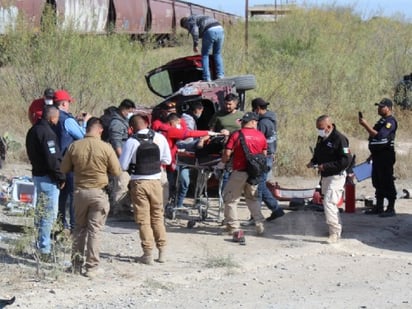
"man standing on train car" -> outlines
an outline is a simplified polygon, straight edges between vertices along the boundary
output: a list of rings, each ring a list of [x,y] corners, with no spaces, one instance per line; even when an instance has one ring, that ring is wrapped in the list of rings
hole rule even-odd
[[[199,38],[202,38],[202,44],[201,53],[202,57],[203,77],[203,81],[211,81],[211,75],[209,65],[209,53],[212,48],[215,65],[217,79],[224,78],[224,68],[223,59],[221,54],[224,41],[224,30],[221,24],[216,20],[210,16],[198,15],[192,15],[190,16],[181,18],[180,23],[181,27],[187,29],[192,36],[193,40],[193,51],[197,53],[199,50],[198,48]]]

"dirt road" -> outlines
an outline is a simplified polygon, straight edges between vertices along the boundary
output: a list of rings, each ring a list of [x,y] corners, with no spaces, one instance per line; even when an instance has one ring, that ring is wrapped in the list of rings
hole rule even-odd
[[[193,229],[186,228],[187,220],[167,220],[168,241],[168,263],[148,266],[133,262],[134,258],[142,254],[135,222],[110,219],[102,236],[102,266],[105,271],[103,276],[93,279],[61,272],[68,255],[57,264],[40,264],[40,276],[36,274],[36,262],[29,257],[8,256],[6,249],[17,236],[12,233],[1,233],[0,268],[0,299],[16,296],[16,303],[9,308],[106,308],[225,308],[411,308],[412,298],[409,287],[412,280],[412,219],[411,200],[401,198],[397,203],[397,217],[383,218],[363,215],[363,202],[357,202],[356,214],[342,213],[344,231],[340,243],[329,245],[325,243],[327,232],[323,213],[314,211],[288,211],[285,216],[267,224],[264,237],[255,237],[253,227],[246,227],[246,246],[233,243],[217,222],[198,223]],[[279,178],[281,185],[305,188],[316,184],[317,179]],[[357,196],[370,195],[373,191],[368,180],[357,185]],[[245,221],[249,217],[246,207],[242,202],[239,206],[241,219]],[[409,181],[397,181],[398,189],[408,187]],[[269,216],[269,211],[265,209],[265,215]]]

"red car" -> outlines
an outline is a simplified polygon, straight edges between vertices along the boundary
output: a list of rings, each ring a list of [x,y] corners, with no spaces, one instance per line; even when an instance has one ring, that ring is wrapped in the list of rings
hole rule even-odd
[[[254,75],[242,75],[215,80],[208,82],[202,81],[202,68],[201,55],[196,55],[176,59],[171,61],[160,67],[152,70],[145,75],[147,84],[151,91],[165,99],[153,109],[152,115],[155,120],[171,103],[175,103],[176,109],[179,114],[189,109],[191,102],[200,101],[202,102],[204,109],[202,116],[197,120],[197,126],[199,130],[203,130],[208,129],[208,123],[213,114],[222,108],[224,103],[224,97],[230,93],[237,93],[239,97],[239,109],[244,111],[245,103],[245,91],[256,88],[256,80]],[[213,57],[210,55],[210,62],[212,78],[216,79]]]

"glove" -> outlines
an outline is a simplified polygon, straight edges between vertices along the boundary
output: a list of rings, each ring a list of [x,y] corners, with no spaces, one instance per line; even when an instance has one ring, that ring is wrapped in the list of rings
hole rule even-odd
[[[219,134],[217,132],[209,131],[208,130],[208,135],[211,136],[216,136]]]

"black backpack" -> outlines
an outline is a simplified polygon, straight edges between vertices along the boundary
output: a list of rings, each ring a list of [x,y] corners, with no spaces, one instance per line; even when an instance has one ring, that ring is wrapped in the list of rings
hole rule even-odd
[[[117,111],[117,107],[113,106],[110,106],[104,110],[104,114],[100,117],[100,119],[102,122],[103,127],[103,131],[101,137],[102,140],[106,142],[110,142],[109,135],[109,130],[110,124],[114,116],[114,115]]]
[[[156,174],[161,172],[160,168],[161,164],[160,159],[160,150],[158,145],[153,141],[155,134],[156,133],[152,130],[150,128],[147,134],[135,134],[131,136],[140,142],[140,144],[136,151],[135,158],[135,164],[131,163],[129,166],[128,173],[135,175],[151,175]]]

